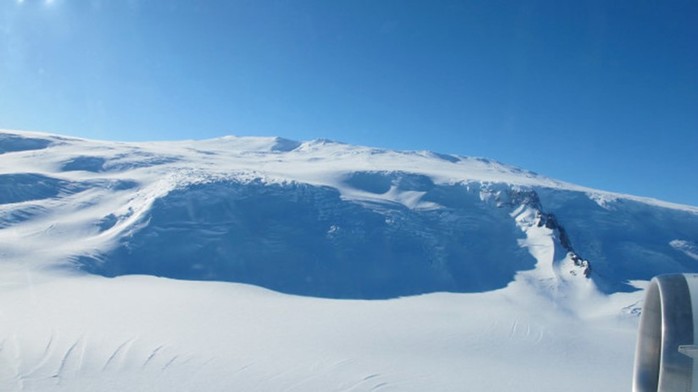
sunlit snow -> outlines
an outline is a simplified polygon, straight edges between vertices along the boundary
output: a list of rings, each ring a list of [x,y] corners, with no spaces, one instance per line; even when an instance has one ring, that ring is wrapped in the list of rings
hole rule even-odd
[[[499,391],[522,390],[548,391],[629,390],[642,283],[661,272],[697,272],[698,208],[584,188],[485,159],[420,152],[388,151],[321,140],[298,142],[277,138],[228,137],[202,141],[123,143],[83,140],[39,133],[0,131],[0,386],[10,391],[241,390],[268,391]]]

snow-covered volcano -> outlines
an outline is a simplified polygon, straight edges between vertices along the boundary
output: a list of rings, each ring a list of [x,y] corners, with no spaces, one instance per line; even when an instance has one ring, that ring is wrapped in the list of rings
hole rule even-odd
[[[176,278],[250,283],[287,293],[336,298],[386,298],[440,291],[479,292],[507,287],[518,272],[536,270],[549,287],[589,278],[604,293],[632,290],[627,282],[647,279],[662,272],[698,272],[694,249],[697,245],[698,209],[592,190],[557,181],[488,160],[422,152],[395,152],[319,140],[301,143],[277,138],[225,138],[203,141],[131,144],[98,142],[33,134],[4,133],[0,138],[0,199],[2,206],[0,242],[6,262],[31,263],[37,268],[78,268],[102,275],[145,274]]]
[[[27,390],[122,390],[154,385],[151,389],[266,390],[457,390],[467,379],[475,389],[559,390],[558,379],[576,376],[578,385],[565,390],[611,389],[629,384],[635,319],[643,281],[665,272],[698,272],[698,208],[574,186],[490,160],[424,152],[402,152],[355,146],[324,140],[298,142],[277,138],[228,137],[203,141],[140,143],[101,142],[36,133],[4,131],[0,134],[0,322],[0,383]],[[554,373],[525,383],[531,372]],[[256,285],[279,293],[271,293],[238,283]],[[401,299],[394,298],[430,293],[441,293]],[[498,375],[505,368],[510,377]]]

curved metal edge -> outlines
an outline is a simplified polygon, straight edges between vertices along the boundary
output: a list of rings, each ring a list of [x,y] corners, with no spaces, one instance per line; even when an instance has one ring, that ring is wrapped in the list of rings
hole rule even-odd
[[[679,352],[679,346],[691,346],[695,344],[692,302],[692,292],[687,281],[688,277],[681,274],[659,275],[652,279],[646,293],[640,324],[634,364],[633,392],[682,391],[692,391],[692,378],[693,359]],[[697,278],[693,275],[690,279]]]

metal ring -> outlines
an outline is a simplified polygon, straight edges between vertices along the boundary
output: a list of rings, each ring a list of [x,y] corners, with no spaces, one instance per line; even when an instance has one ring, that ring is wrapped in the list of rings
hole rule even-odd
[[[698,313],[694,308],[698,303],[698,275],[692,274],[659,275],[652,279],[646,293],[639,329],[635,358],[633,381],[633,392],[683,391],[698,391],[698,383],[694,386],[694,357],[698,352],[695,341],[694,318]]]

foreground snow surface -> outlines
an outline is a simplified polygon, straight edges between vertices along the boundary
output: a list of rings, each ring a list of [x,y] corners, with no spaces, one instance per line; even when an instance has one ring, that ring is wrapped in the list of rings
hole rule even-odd
[[[148,276],[130,276],[111,279],[87,275],[61,277],[27,274],[22,281],[0,287],[0,383],[3,391],[462,391],[624,391],[630,388],[636,318],[617,313],[618,302],[627,302],[627,293],[595,303],[591,312],[572,312],[559,308],[555,301],[528,291],[525,285],[515,282],[505,289],[481,294],[433,294],[389,300],[331,300],[280,294],[252,286],[232,283],[179,281]]]

